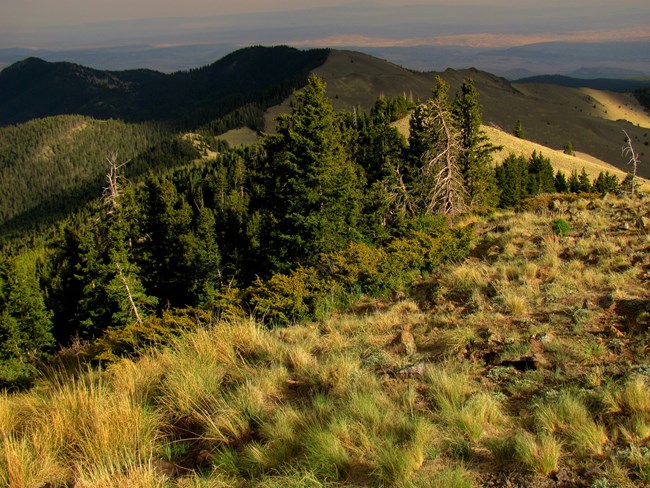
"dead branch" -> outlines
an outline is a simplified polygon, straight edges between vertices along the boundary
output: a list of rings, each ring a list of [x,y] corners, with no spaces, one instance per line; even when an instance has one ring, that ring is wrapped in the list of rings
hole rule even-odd
[[[422,169],[424,181],[430,183],[427,194],[426,209],[427,213],[440,213],[444,215],[451,215],[459,213],[466,209],[467,193],[464,186],[462,174],[458,162],[460,151],[459,134],[450,126],[447,115],[437,101],[431,99],[430,104],[432,116],[430,122],[439,133],[438,141],[427,154],[427,160]]]
[[[625,143],[622,149],[622,153],[624,157],[628,158],[627,164],[632,166],[633,169],[632,174],[631,194],[634,195],[635,191],[636,181],[637,167],[640,162],[639,156],[635,151],[632,145],[631,138],[624,129],[623,131],[626,137]]]

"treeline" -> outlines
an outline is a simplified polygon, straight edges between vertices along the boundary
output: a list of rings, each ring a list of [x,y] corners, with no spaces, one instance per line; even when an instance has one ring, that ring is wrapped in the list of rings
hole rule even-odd
[[[276,131],[256,146],[223,151],[213,160],[184,166],[161,174],[149,173],[142,182],[129,182],[123,158],[110,157],[102,196],[89,215],[60,226],[55,239],[37,253],[5,256],[0,277],[0,382],[7,384],[28,382],[36,363],[54,342],[65,346],[76,336],[100,344],[100,358],[166,339],[183,320],[173,319],[181,308],[225,316],[253,314],[270,325],[320,318],[361,294],[380,295],[408,287],[417,277],[430,272],[440,263],[464,258],[470,248],[471,230],[450,228],[451,217],[467,211],[488,212],[498,206],[517,206],[520,199],[538,192],[551,191],[556,179],[548,160],[536,154],[529,160],[513,156],[495,171],[492,162],[493,147],[482,131],[478,95],[471,80],[466,80],[452,101],[446,84],[439,78],[430,99],[414,106],[404,97],[393,100],[379,98],[371,111],[335,113],[321,80],[313,76],[304,90],[297,94],[291,113],[279,117]],[[391,123],[412,109],[408,142]],[[21,303],[30,303],[32,312],[25,314]]]
[[[534,151],[528,159],[523,155],[510,154],[496,169],[496,177],[500,191],[498,206],[502,208],[521,208],[526,199],[544,193],[608,193],[619,194],[623,192],[631,192],[632,186],[632,178],[630,174],[621,182],[617,175],[607,172],[600,172],[598,176],[592,180],[584,168],[580,173],[574,169],[569,176],[560,170],[555,173],[550,159]]]

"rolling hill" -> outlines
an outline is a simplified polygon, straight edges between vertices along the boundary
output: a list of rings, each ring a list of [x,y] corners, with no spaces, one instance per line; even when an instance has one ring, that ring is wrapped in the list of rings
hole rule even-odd
[[[289,108],[291,90],[301,86],[309,72],[319,75],[328,83],[328,93],[338,109],[370,108],[378,95],[393,96],[406,94],[417,100],[428,97],[438,74],[449,83],[453,95],[465,78],[473,78],[479,92],[485,124],[510,132],[519,119],[530,141],[559,150],[569,141],[578,150],[626,171],[620,150],[624,140],[623,130],[630,134],[643,162],[649,139],[650,120],[634,97],[579,87],[568,87],[550,83],[554,79],[542,79],[535,83],[512,83],[503,78],[474,69],[425,73],[413,71],[369,55],[351,51],[325,50],[301,50],[285,47],[254,47],[237,51],[210,65],[196,70],[179,72],[168,75],[147,70],[115,71],[100,71],[68,63],[49,63],[33,58],[15,64],[0,72],[0,124],[16,123],[43,116],[70,113],[81,114],[99,118],[116,118],[128,121],[163,120],[187,128],[196,128],[251,104],[257,107],[253,114],[232,118],[221,131],[249,125],[259,129],[257,118],[266,108],[265,128],[272,131],[275,117]],[[639,175],[650,178],[650,166],[641,165]]]
[[[465,78],[473,78],[480,95],[485,127],[494,143],[505,147],[496,160],[512,152],[528,154],[535,150],[549,156],[555,166],[568,172],[585,168],[594,179],[600,171],[610,171],[622,177],[628,169],[621,154],[625,130],[629,133],[640,156],[639,176],[650,179],[650,166],[644,163],[649,142],[650,118],[632,94],[536,83],[518,84],[479,70],[446,70],[443,74],[415,72],[369,55],[351,51],[321,50],[302,51],[286,47],[242,49],[202,69],[168,75],[147,70],[115,72],[94,70],[69,63],[49,63],[33,58],[17,63],[0,72],[0,125],[60,113],[85,114],[98,119],[115,118],[125,121],[164,121],[165,128],[141,128],[122,124],[120,130],[126,134],[143,132],[156,135],[136,149],[116,142],[120,137],[116,132],[105,138],[102,132],[115,125],[85,119],[78,130],[69,132],[68,121],[60,125],[56,120],[1,129],[4,143],[0,145],[1,192],[4,204],[0,219],[3,224],[15,219],[24,221],[68,208],[68,203],[55,210],[51,202],[83,202],[87,196],[96,194],[103,170],[107,151],[116,148],[125,159],[143,160],[141,171],[167,164],[160,160],[185,149],[168,147],[162,153],[157,145],[178,144],[163,141],[162,131],[173,137],[173,129],[204,129],[213,134],[220,134],[231,129],[224,137],[234,145],[253,143],[257,137],[250,127],[272,131],[278,114],[289,110],[292,90],[301,86],[310,71],[327,81],[329,95],[337,109],[369,109],[379,95],[394,96],[405,94],[415,100],[428,97],[438,75],[448,81],[453,95]],[[513,137],[510,132],[518,120],[523,122],[526,140]],[[569,140],[578,154],[577,159],[564,155],[561,150]]]
[[[528,140],[560,151],[568,141],[576,150],[606,162],[624,171],[628,171],[620,153],[625,137],[621,131],[627,131],[643,161],[650,141],[650,119],[638,101],[631,96],[548,84],[528,83],[524,84],[512,83],[503,78],[474,69],[460,70],[447,70],[442,73],[423,73],[411,71],[365,54],[347,51],[331,51],[326,62],[313,71],[327,81],[329,94],[337,108],[353,109],[356,105],[368,110],[377,96],[411,95],[415,99],[423,99],[429,96],[438,74],[450,85],[450,92],[454,94],[466,77],[474,79],[483,109],[483,119],[486,124],[509,133],[520,119]],[[638,170],[641,177],[650,178],[650,165],[641,165]],[[274,107],[267,116],[267,129],[273,115],[287,108],[286,100],[283,108]],[[614,112],[628,120],[611,120]]]

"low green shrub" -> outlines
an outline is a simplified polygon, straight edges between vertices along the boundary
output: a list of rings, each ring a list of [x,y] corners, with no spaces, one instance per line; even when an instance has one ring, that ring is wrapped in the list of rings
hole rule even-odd
[[[563,219],[555,219],[552,224],[552,227],[555,234],[561,237],[567,234],[572,229],[569,223]]]

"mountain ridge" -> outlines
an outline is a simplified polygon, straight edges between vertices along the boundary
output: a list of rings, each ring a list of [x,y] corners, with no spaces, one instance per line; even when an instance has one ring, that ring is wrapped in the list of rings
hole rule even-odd
[[[448,69],[442,73],[413,71],[365,53],[339,50],[300,50],[284,46],[269,47],[255,46],[234,52],[209,65],[192,70],[165,74],[149,70],[100,71],[74,64],[50,63],[32,58],[13,65],[0,72],[0,124],[15,123],[26,119],[61,113],[77,113],[98,118],[120,118],[127,121],[153,120],[170,122],[183,130],[194,129],[251,104],[256,104],[255,114],[233,118],[216,132],[247,126],[272,131],[277,114],[288,112],[292,91],[301,87],[310,72],[320,76],[328,83],[328,94],[336,108],[351,110],[358,106],[368,111],[377,97],[383,95],[391,97],[405,94],[414,99],[426,99],[435,85],[435,76],[441,76],[450,86],[452,96],[465,78],[473,78],[480,93],[484,122],[508,131],[521,120],[531,141],[559,150],[569,141],[577,149],[625,170],[625,161],[621,158],[622,130],[626,131],[640,147],[641,158],[648,143],[648,127],[611,119],[602,103],[577,88],[537,82],[513,83],[504,78],[473,68],[461,70]],[[71,81],[64,77],[48,79],[41,76],[25,76],[38,71],[59,70],[74,74]],[[650,178],[650,168],[641,166],[640,175]],[[260,120],[266,110],[265,121]],[[624,104],[635,104],[631,99]]]
[[[303,84],[309,71],[322,62],[327,50],[302,51],[284,46],[270,47],[256,46],[240,50],[202,68],[166,74],[150,70],[102,71],[67,62],[50,63],[34,57],[14,64],[0,72],[0,125],[13,124],[51,115],[76,114],[106,119],[117,118],[130,122],[151,121],[164,121],[182,125],[199,125],[223,116],[243,105],[263,99],[271,100],[279,94],[284,97]],[[236,72],[233,67],[239,65]]]

